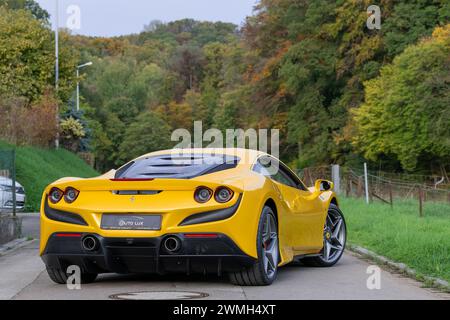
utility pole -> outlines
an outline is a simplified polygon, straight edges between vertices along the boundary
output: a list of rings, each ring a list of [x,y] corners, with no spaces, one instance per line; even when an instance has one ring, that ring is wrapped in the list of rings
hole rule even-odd
[[[57,97],[56,114],[56,119],[57,129],[55,143],[55,149],[59,149],[60,140],[59,131],[59,103],[58,99],[59,79],[59,0],[55,0],[55,56],[55,92]]]
[[[79,81],[79,71],[80,67],[78,66],[76,69],[76,77],[77,81],[76,94],[76,110],[79,111],[80,109],[80,105],[79,98],[80,94]]]

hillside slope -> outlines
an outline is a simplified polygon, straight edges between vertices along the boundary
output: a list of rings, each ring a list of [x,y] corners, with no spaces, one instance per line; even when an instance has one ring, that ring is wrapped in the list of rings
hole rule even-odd
[[[43,190],[48,184],[62,177],[66,176],[87,178],[97,176],[97,172],[76,155],[66,150],[51,150],[32,147],[18,147],[16,150],[16,167],[17,181],[21,183],[25,188],[27,197],[26,206],[26,210],[36,212],[38,211]],[[0,149],[7,149],[12,148],[12,146],[0,141]]]

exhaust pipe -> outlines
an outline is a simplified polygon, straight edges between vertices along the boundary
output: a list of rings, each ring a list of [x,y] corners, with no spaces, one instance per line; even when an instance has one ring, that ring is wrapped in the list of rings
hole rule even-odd
[[[165,250],[169,253],[175,253],[181,249],[181,242],[179,238],[175,237],[169,237],[165,239],[163,243],[164,247]]]
[[[99,242],[96,237],[91,236],[87,236],[82,239],[82,246],[84,250],[92,252],[99,248]]]

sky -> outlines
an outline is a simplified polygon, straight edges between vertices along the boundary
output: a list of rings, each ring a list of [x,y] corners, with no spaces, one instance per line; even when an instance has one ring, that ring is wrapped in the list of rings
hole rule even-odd
[[[164,22],[168,22],[185,18],[191,18],[199,20],[231,22],[241,26],[246,16],[251,15],[254,6],[259,0],[59,0],[59,10],[60,14],[59,23],[60,27],[70,26],[73,33],[94,36],[115,36],[134,33],[138,33],[143,30],[144,25],[153,20],[160,20]],[[41,6],[49,12],[52,17],[53,26],[56,0],[36,0]]]

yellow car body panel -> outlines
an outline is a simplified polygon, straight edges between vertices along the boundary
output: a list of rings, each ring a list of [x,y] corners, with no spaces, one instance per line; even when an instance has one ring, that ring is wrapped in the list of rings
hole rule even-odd
[[[108,238],[149,238],[160,237],[168,234],[205,233],[219,233],[227,236],[248,256],[258,259],[256,243],[260,214],[268,201],[272,201],[276,207],[279,231],[280,266],[292,261],[295,256],[318,253],[323,249],[323,228],[330,203],[337,196],[331,191],[322,192],[313,188],[302,190],[284,185],[253,171],[253,166],[259,157],[266,154],[260,152],[240,149],[222,149],[223,154],[237,155],[241,160],[236,168],[217,172],[191,179],[155,179],[151,181],[113,181],[115,171],[113,170],[99,177],[90,179],[66,178],[56,181],[44,189],[41,207],[41,231],[40,254],[43,255],[49,239],[54,234],[63,232],[70,233],[96,234]],[[156,214],[162,216],[161,230],[155,231],[121,230],[105,230],[101,228],[101,220],[104,213],[117,214]],[[47,203],[53,209],[78,214],[87,222],[87,226],[77,225],[55,221],[48,218],[45,213],[45,206],[50,190],[54,187],[64,190],[68,187],[72,187],[80,191],[77,199],[70,204],[62,200],[56,204]],[[242,198],[237,213],[225,220],[186,226],[178,225],[186,218],[194,214],[232,207],[238,200],[241,194]],[[220,186],[226,186],[235,192],[230,202],[223,204],[217,202],[213,199],[203,205],[194,200],[194,192],[200,185],[214,190]],[[164,190],[154,195],[135,195],[129,196],[113,194],[117,190]],[[140,158],[167,154],[172,151],[160,151],[146,155]],[[191,153],[211,153],[210,149],[191,149]]]

